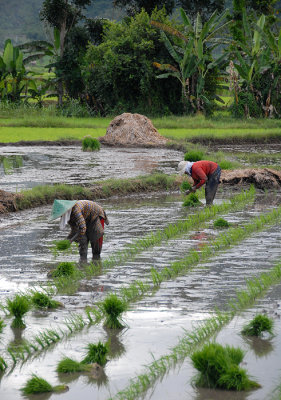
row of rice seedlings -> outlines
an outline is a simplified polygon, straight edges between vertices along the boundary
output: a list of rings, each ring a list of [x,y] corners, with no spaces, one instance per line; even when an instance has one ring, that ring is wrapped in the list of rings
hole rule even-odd
[[[151,285],[149,282],[141,283],[138,281],[137,283],[133,283],[131,290],[125,289],[122,294],[123,298],[126,302],[130,301],[135,300],[137,296],[144,295],[150,289]],[[161,275],[156,271],[152,270],[152,280],[154,287],[159,285],[164,279],[169,279],[173,276],[175,276],[175,272],[179,273],[180,271],[179,267],[174,268],[180,262],[177,262],[172,264],[171,268],[166,268],[162,271]],[[99,306],[101,310],[96,310],[95,308],[87,309],[86,311],[88,318],[89,323],[95,323],[99,322],[102,318],[102,313],[106,313],[105,309]],[[85,323],[82,317],[78,317],[79,323],[75,323],[73,327],[73,321],[71,324],[67,323],[66,324],[71,333],[84,327]],[[192,263],[199,261],[199,255],[197,251],[193,251],[191,255],[186,259],[184,265],[186,269],[186,261],[189,265]],[[41,345],[42,349],[50,345],[49,340],[46,344],[41,337],[35,339]],[[204,251],[205,257],[211,255],[211,251],[206,252],[206,248],[202,251]],[[107,321],[108,327],[112,327],[115,325],[111,325],[110,316]],[[116,327],[120,326],[121,328],[122,324],[116,323]],[[92,318],[91,314],[94,314],[95,319]],[[211,249],[210,247],[207,248]]]
[[[215,311],[214,315],[203,322],[198,323],[197,327],[191,332],[186,331],[184,335],[179,341],[177,345],[172,348],[169,354],[165,355],[154,361],[145,367],[145,372],[132,379],[128,387],[119,392],[108,400],[135,400],[140,397],[159,380],[172,368],[177,364],[181,363],[187,356],[191,356],[198,346],[208,340],[234,318],[240,312],[251,306],[257,299],[261,297],[275,284],[280,283],[281,279],[281,261],[267,273],[263,273],[254,279],[246,281],[246,288],[236,292],[239,294],[244,293],[244,300],[241,304],[240,297],[233,299],[228,303],[226,308],[230,310],[222,312],[218,310]],[[253,287],[257,288],[253,292]]]
[[[107,271],[110,267],[118,265],[135,257],[140,252],[150,247],[157,245],[163,241],[169,240],[177,236],[184,234],[190,230],[198,228],[207,221],[213,218],[220,213],[241,209],[250,203],[254,201],[255,195],[255,189],[252,185],[249,190],[243,191],[239,194],[231,198],[229,202],[224,202],[221,204],[206,208],[193,215],[188,216],[185,220],[179,221],[175,224],[169,224],[165,229],[150,233],[144,237],[135,241],[131,244],[127,245],[124,249],[117,252],[115,254],[103,261],[103,271]],[[86,267],[85,273],[89,277],[94,276],[100,272],[100,267],[94,263]]]

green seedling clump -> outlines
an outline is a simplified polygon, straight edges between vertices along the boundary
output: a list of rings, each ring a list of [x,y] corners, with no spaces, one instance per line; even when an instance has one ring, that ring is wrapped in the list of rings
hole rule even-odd
[[[51,272],[51,276],[55,278],[59,277],[70,276],[74,275],[76,268],[74,264],[75,263],[67,262],[61,262],[54,271]]]
[[[25,328],[26,326],[23,321],[22,318],[29,310],[31,306],[30,300],[29,300],[27,296],[17,294],[13,299],[7,299],[7,307],[9,312],[15,317],[11,325],[14,328]]]
[[[266,316],[266,315],[259,314],[255,316],[255,317],[249,324],[245,325],[243,329],[242,330],[242,334],[249,336],[261,336],[262,332],[267,332],[271,334],[272,334],[273,326],[273,320]]]
[[[100,143],[97,138],[93,138],[90,136],[85,136],[82,140],[82,150],[85,151],[95,151],[100,150]]]
[[[69,358],[63,358],[59,363],[56,369],[57,372],[62,373],[71,373],[80,372],[89,371],[91,367],[88,365],[83,364],[85,363],[78,362]]]
[[[37,292],[35,292],[32,297],[31,300],[35,307],[40,308],[54,309],[60,307],[61,305],[61,303],[57,301],[52,299],[47,295],[43,293]]]
[[[67,386],[63,385],[56,386],[54,387],[48,383],[45,379],[41,378],[34,374],[33,374],[31,379],[28,380],[26,384],[21,390],[22,391],[24,395],[28,395],[37,393],[54,392],[58,392],[63,391],[67,389]]]
[[[69,249],[71,246],[71,242],[67,239],[63,239],[65,240],[62,240],[55,242],[56,248],[61,251]]]
[[[87,352],[86,356],[82,361],[83,364],[89,364],[96,363],[100,365],[100,366],[104,366],[105,365],[107,361],[106,357],[109,351],[109,345],[108,343],[104,344],[99,341],[98,344],[91,344],[93,343],[88,344],[87,348]]]
[[[198,197],[195,193],[190,193],[186,198],[183,203],[183,206],[188,207],[195,207],[199,205],[200,203],[200,201]]]
[[[105,313],[106,317],[105,326],[110,329],[120,329],[124,327],[124,325],[120,322],[121,314],[127,310],[127,304],[123,301],[116,296],[118,295],[112,294],[107,297],[106,298],[100,305],[101,310]]]
[[[185,161],[189,161],[194,162],[202,160],[204,157],[204,153],[202,151],[198,150],[192,150],[186,153],[185,152],[184,159]]]
[[[226,228],[230,226],[229,222],[227,221],[223,218],[219,218],[215,221],[214,222],[214,227],[217,228]]]
[[[180,187],[180,191],[184,193],[185,192],[188,190],[190,190],[192,186],[191,185],[188,181],[183,181]]]
[[[221,160],[219,163],[220,168],[224,170],[233,169],[234,167],[233,163],[231,161],[227,160]]]
[[[5,326],[5,324],[3,320],[1,318],[0,320],[0,333],[2,333],[3,329]]]
[[[7,365],[4,359],[0,356],[0,373],[5,371],[7,367]]]
[[[194,352],[191,357],[194,367],[200,372],[195,383],[199,386],[211,388],[217,388],[231,390],[247,390],[260,386],[255,382],[250,380],[245,370],[239,367],[240,364],[244,357],[244,352],[239,348],[235,348],[228,346],[223,347],[222,345],[215,343],[210,343],[203,346],[202,350]]]

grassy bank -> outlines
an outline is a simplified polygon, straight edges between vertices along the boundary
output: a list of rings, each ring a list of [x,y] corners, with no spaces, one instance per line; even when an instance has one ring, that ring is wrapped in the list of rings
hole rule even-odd
[[[169,176],[161,173],[147,176],[143,176],[136,178],[109,180],[93,184],[93,186],[89,187],[74,185],[59,184],[51,185],[37,186],[31,189],[22,191],[21,193],[17,195],[15,200],[17,209],[21,210],[52,203],[54,199],[89,199],[94,200],[102,198],[107,198],[114,195],[123,195],[140,192],[160,190],[172,190],[179,189],[181,179],[176,175]]]

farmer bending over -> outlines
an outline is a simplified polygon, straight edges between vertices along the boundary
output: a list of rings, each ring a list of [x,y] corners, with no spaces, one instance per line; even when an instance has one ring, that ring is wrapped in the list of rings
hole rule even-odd
[[[186,192],[187,195],[192,192],[196,192],[202,185],[206,183],[205,192],[206,205],[211,206],[213,202],[218,186],[220,182],[221,168],[217,163],[210,161],[204,160],[195,162],[185,161],[179,163],[179,169],[181,169],[181,173],[187,174],[193,178],[194,183],[191,189]]]
[[[54,200],[52,212],[50,219],[51,221],[61,216],[60,225],[60,229],[64,229],[67,224],[71,226],[71,231],[67,238],[72,242],[74,241],[79,243],[80,262],[82,263],[87,262],[88,244],[91,243],[93,260],[100,257],[102,247],[104,230],[104,223],[109,224],[109,222],[105,212],[101,206],[94,202],[89,200],[80,200],[76,201],[62,200]]]

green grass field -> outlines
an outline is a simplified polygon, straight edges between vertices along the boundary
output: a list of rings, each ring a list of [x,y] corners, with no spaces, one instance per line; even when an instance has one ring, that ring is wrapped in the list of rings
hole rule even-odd
[[[84,118],[66,117],[56,115],[56,108],[52,106],[48,108],[40,109],[24,107],[17,109],[0,109],[0,142],[4,143],[31,140],[47,140],[74,139],[81,140],[84,136],[89,135],[96,138],[105,135],[107,128],[114,116],[103,118],[98,117]],[[231,118],[227,112],[219,112],[211,118],[206,118],[201,115],[190,117],[173,117],[151,118],[154,125],[162,135],[170,139],[179,140],[191,140],[195,138],[205,138],[234,139],[232,138],[244,139],[267,140],[281,138],[281,121],[276,119],[259,119],[239,120]]]

